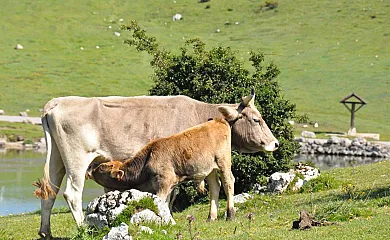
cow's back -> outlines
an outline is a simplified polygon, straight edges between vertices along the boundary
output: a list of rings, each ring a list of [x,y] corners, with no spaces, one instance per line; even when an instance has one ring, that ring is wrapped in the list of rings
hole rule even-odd
[[[108,97],[92,98],[76,97],[72,96],[53,99],[46,104],[44,110],[43,117],[47,117],[50,130],[58,146],[67,145],[68,147],[67,151],[102,151],[112,158],[125,158],[141,149],[143,145],[153,139],[169,136],[204,121],[204,119],[200,119],[196,111],[197,105],[205,104],[184,96],[160,97],[155,96],[125,97]]]

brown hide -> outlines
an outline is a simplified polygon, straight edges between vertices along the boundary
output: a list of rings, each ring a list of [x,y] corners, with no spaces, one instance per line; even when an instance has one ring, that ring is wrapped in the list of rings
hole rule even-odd
[[[228,198],[231,200],[233,193],[234,180],[231,171],[231,138],[230,127],[227,121],[220,119],[216,119],[181,132],[170,137],[157,139],[149,143],[132,158],[125,161],[112,161],[95,165],[89,169],[88,175],[99,184],[107,188],[124,190],[134,188],[156,194],[166,200],[173,187],[181,181],[190,180],[201,182],[206,178],[216,171],[220,172],[224,185],[225,191],[229,194]],[[215,206],[211,204],[210,214],[209,219],[216,220]],[[234,213],[232,203],[229,202],[228,210],[228,216],[233,217]],[[215,189],[210,189],[210,195],[215,198],[217,194]],[[211,185],[215,184],[218,179],[213,178],[206,181],[212,181]]]

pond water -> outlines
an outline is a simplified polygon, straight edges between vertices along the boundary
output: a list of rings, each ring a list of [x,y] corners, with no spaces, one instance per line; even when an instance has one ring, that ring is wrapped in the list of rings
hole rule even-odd
[[[32,182],[43,176],[43,170],[46,154],[28,151],[23,152],[7,151],[8,153],[0,152],[0,216],[5,216],[11,214],[20,214],[40,210],[40,200],[35,197],[33,193],[36,188],[32,184]],[[83,202],[84,208],[92,200],[103,193],[103,189],[93,181],[86,181],[83,197]],[[66,180],[64,179],[61,189],[57,197],[54,207],[63,206],[67,206],[62,194],[63,192]]]
[[[43,168],[45,160],[45,153],[40,153],[28,151],[23,152],[10,151],[6,152],[0,152],[0,216],[5,216],[11,214],[20,214],[40,210],[40,200],[36,198],[33,194],[36,187],[32,186],[32,182],[43,176]],[[320,170],[324,170],[336,167],[345,167],[371,163],[381,161],[384,159],[361,158],[353,157],[327,156],[309,155],[298,155],[294,160],[303,162],[312,161]],[[85,185],[83,197],[83,206],[86,207],[87,203],[103,193],[103,189],[93,181],[89,180]],[[62,195],[64,186],[64,181],[55,203],[55,207],[67,205]]]

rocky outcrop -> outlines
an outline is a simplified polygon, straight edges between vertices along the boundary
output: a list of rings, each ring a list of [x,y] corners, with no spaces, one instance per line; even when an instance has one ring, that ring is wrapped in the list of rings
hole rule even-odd
[[[332,137],[329,139],[309,139],[301,137],[296,139],[300,145],[300,154],[318,154],[333,155],[352,156],[373,157],[386,158],[390,156],[388,150],[380,145],[373,142],[369,142],[363,138],[356,138],[352,140],[345,138]]]
[[[151,211],[143,210],[132,216],[131,221],[135,223],[148,222],[154,222],[158,224],[176,224],[170,213],[170,211],[166,203],[158,197],[150,193],[143,192],[133,189],[122,192],[116,191],[109,192],[101,196],[96,198],[91,202],[88,205],[86,212],[86,216],[85,220],[89,226],[93,226],[99,229],[111,225],[118,215],[126,208],[128,203],[132,201],[138,201],[145,197],[151,197],[158,209],[158,215]],[[142,212],[146,211],[146,213]]]
[[[267,180],[267,186],[262,186],[258,184],[255,184],[254,191],[256,193],[266,192],[279,193],[283,192],[288,188],[290,184],[295,184],[290,188],[294,191],[298,190],[308,181],[316,178],[320,176],[320,173],[318,169],[301,163],[298,163],[295,168],[296,169],[291,169],[286,173],[277,172],[272,174]],[[293,182],[296,177],[296,181],[293,183]]]

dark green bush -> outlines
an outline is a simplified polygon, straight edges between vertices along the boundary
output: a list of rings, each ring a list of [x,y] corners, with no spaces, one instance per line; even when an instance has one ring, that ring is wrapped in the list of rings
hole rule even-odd
[[[253,68],[252,72],[244,68],[242,62],[238,60],[234,51],[228,47],[213,47],[207,51],[205,43],[197,39],[188,40],[177,55],[163,49],[159,48],[155,38],[149,37],[134,21],[128,26],[122,28],[133,32],[131,39],[125,41],[128,45],[135,46],[138,51],[145,51],[154,57],[151,63],[154,73],[152,77],[155,85],[150,89],[150,95],[186,95],[198,100],[210,103],[236,103],[240,101],[242,96],[246,96],[253,87],[256,94],[255,103],[267,124],[280,142],[280,148],[272,153],[240,154],[233,152],[233,163],[232,170],[236,179],[235,188],[235,193],[251,190],[253,184],[276,171],[286,170],[290,167],[291,161],[297,149],[291,127],[286,121],[295,117],[295,105],[283,98],[276,78],[281,72],[273,62],[266,64],[264,56],[261,52],[251,51],[249,59],[252,63]],[[196,201],[197,197],[191,195],[196,194],[195,189],[189,190],[186,185],[186,198],[180,193],[177,199],[186,204]]]

